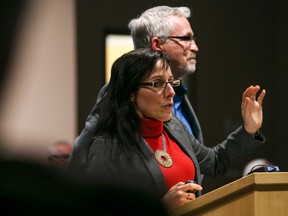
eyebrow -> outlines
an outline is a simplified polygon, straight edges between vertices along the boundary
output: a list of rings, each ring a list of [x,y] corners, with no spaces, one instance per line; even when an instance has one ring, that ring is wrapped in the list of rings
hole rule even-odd
[[[163,79],[163,75],[153,75],[155,76],[148,77],[148,79],[146,80],[153,79]],[[167,78],[171,79],[174,79],[174,76],[172,75]]]

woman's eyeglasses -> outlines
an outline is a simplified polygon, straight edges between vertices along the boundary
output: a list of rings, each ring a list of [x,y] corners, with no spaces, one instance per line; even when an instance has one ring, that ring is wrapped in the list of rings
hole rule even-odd
[[[139,85],[150,86],[154,87],[155,88],[161,89],[165,89],[168,83],[174,88],[175,87],[176,87],[180,86],[181,82],[182,81],[178,79],[178,80],[169,81],[167,82],[163,80],[159,80],[151,82],[147,82],[139,83]]]

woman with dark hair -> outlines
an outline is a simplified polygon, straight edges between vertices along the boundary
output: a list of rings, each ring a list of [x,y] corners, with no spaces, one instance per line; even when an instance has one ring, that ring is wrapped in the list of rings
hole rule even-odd
[[[171,71],[168,56],[160,51],[154,51],[148,48],[141,48],[129,52],[123,55],[115,61],[112,67],[110,80],[103,97],[96,107],[97,113],[99,113],[97,127],[94,135],[94,140],[87,153],[87,165],[84,172],[96,182],[131,187],[144,190],[156,194],[168,208],[174,208],[182,204],[189,202],[201,194],[201,174],[213,176],[225,173],[232,162],[237,161],[263,143],[265,139],[260,132],[254,136],[242,129],[231,134],[226,141],[212,148],[205,147],[192,135],[188,131],[185,125],[172,115],[174,88],[180,85],[181,81],[174,78]],[[261,92],[257,100],[252,100],[261,87],[251,86],[243,93],[242,104],[242,115],[250,115],[250,121],[245,123],[249,130],[258,131],[262,124],[262,102],[265,95],[265,89]],[[184,184],[188,180],[195,180],[198,184],[192,183]]]

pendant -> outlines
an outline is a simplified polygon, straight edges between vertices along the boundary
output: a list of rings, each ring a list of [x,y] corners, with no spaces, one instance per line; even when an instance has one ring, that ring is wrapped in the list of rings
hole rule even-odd
[[[156,150],[154,154],[154,156],[157,162],[164,167],[167,168],[171,167],[173,163],[172,159],[169,154],[165,151],[161,150]]]

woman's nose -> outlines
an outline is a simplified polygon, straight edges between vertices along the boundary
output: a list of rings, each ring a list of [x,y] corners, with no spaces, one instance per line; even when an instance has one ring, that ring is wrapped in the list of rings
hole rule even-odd
[[[175,96],[175,92],[174,89],[170,83],[167,83],[164,90],[164,93],[166,97],[174,97]]]

